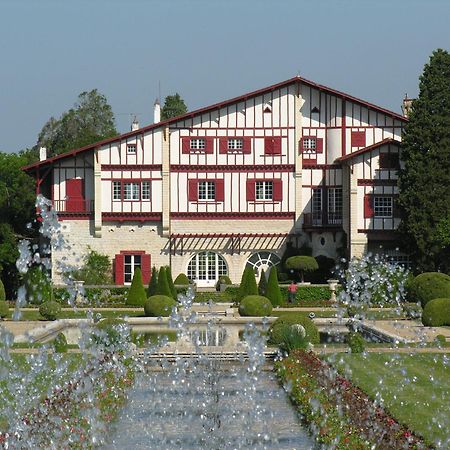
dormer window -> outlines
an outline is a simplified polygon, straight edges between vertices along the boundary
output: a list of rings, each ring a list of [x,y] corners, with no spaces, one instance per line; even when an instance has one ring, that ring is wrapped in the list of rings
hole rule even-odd
[[[136,144],[127,144],[127,154],[136,154],[137,147]]]

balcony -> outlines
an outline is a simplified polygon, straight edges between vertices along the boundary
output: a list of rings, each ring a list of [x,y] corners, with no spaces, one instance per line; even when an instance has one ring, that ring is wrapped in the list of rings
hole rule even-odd
[[[305,228],[342,228],[342,213],[318,211],[319,212],[307,213],[303,214],[304,219],[303,226]]]
[[[89,215],[93,213],[94,209],[94,200],[76,199],[66,199],[62,200],[53,200],[53,207],[57,214],[62,215],[68,216],[75,215]]]

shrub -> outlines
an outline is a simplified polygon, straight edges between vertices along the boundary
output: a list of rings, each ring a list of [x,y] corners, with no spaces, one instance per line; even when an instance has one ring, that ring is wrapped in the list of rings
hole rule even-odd
[[[58,302],[49,300],[41,304],[39,308],[39,312],[43,318],[44,317],[47,320],[53,321],[57,319],[58,315],[60,314],[61,308],[60,304]]]
[[[283,327],[281,331],[281,341],[279,345],[280,349],[285,351],[289,354],[292,350],[301,349],[307,349],[309,344],[308,340],[306,336],[306,332],[305,328],[301,325],[297,324],[292,325]]]
[[[172,298],[172,292],[169,285],[167,278],[165,267],[161,267],[159,271],[158,278],[158,283],[157,294],[155,295],[160,295],[167,296],[171,298]]]
[[[313,344],[318,344],[320,341],[320,337],[319,332],[317,327],[312,320],[303,313],[293,313],[288,316],[279,318],[272,324],[270,328],[269,333],[270,342],[274,344],[278,345],[282,342],[286,327],[296,324],[302,325],[306,332],[306,337],[307,341]]]
[[[422,322],[424,326],[430,326],[434,327],[443,326],[450,326],[450,297],[448,298],[438,298],[431,300],[426,304],[422,314]]]
[[[145,316],[150,317],[166,317],[170,316],[173,307],[177,306],[177,302],[172,298],[168,296],[162,295],[155,295],[147,299],[144,305],[144,310]]]
[[[55,352],[58,353],[66,353],[68,349],[68,346],[67,341],[65,336],[61,331],[56,337],[53,342],[53,347]]]
[[[260,279],[258,285],[258,294],[262,296],[264,296],[266,295],[267,285],[267,281],[265,272],[263,269],[261,270]]]
[[[360,353],[364,352],[365,348],[365,341],[363,337],[360,333],[356,332],[350,332],[347,336],[347,342],[349,346],[351,353]]]
[[[84,263],[80,270],[76,271],[73,275],[75,279],[83,281],[88,285],[106,285],[112,283],[112,265],[109,257],[89,248],[88,249],[88,253],[83,258]]]
[[[186,286],[187,286],[190,284],[190,280],[189,279],[184,273],[180,273],[176,278],[174,282],[175,285]]]
[[[152,269],[151,275],[151,279],[150,279],[147,291],[147,297],[149,297],[157,294],[158,284],[158,272],[155,266],[153,266]]]
[[[301,277],[301,281],[304,282],[304,272],[312,272],[319,269],[319,267],[315,258],[311,256],[292,256],[286,260],[285,264],[287,269],[299,271]]]
[[[326,256],[322,255],[315,256],[318,266],[318,270],[305,274],[305,279],[310,282],[318,284],[322,283],[326,283],[328,279],[330,279],[333,275],[333,269],[335,268],[336,264],[335,260]]]
[[[239,308],[239,312],[241,316],[252,316],[261,317],[270,316],[272,311],[272,305],[269,299],[265,297],[257,295],[249,295],[244,298],[240,303]]]
[[[244,297],[252,295],[258,295],[258,288],[256,282],[255,275],[253,269],[248,265],[244,270],[239,288],[238,300],[242,300]]]
[[[364,318],[366,315],[368,307],[366,304],[349,304],[346,309],[348,317]]]
[[[127,324],[127,322],[121,319],[113,318],[108,318],[102,320],[96,324],[97,332],[92,336],[95,342],[106,347],[114,346],[116,350],[131,340],[130,330]]]
[[[0,301],[5,301],[6,299],[6,294],[3,282],[0,279]]]
[[[175,300],[177,300],[177,293],[173,280],[171,272],[171,268],[168,266],[167,265],[165,269],[168,283],[171,293],[171,297]]]
[[[439,347],[444,347],[446,343],[446,336],[440,334],[435,337],[435,341]]]
[[[450,298],[450,276],[439,272],[429,272],[427,273],[423,273],[415,277],[409,287],[409,292],[411,296],[411,301],[416,302],[420,302],[424,309],[428,301],[438,298]]]
[[[8,317],[9,313],[9,303],[3,300],[0,300],[0,319],[4,319],[4,318]]]
[[[126,304],[132,306],[143,306],[145,301],[147,297],[145,289],[143,285],[141,270],[138,266],[134,272],[131,286],[127,297]]]
[[[278,273],[277,269],[274,265],[270,271],[266,292],[266,296],[271,302],[274,307],[279,306],[283,303],[283,299],[279,285],[278,280]]]
[[[24,284],[26,291],[26,298],[28,303],[35,304],[41,304],[48,301],[53,300],[52,295],[52,291],[51,282],[48,276],[44,271],[41,266],[35,266],[30,268],[25,277]]]

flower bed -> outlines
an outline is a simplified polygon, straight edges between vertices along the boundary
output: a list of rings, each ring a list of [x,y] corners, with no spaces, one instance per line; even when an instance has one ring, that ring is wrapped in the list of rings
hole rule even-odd
[[[331,445],[336,449],[349,449],[360,450],[373,448],[382,449],[428,449],[433,448],[425,444],[423,440],[391,417],[387,412],[377,405],[362,391],[345,378],[341,376],[330,366],[322,361],[313,353],[299,350],[293,352],[290,356],[277,364],[279,377],[286,387],[292,400],[308,423],[318,442]]]

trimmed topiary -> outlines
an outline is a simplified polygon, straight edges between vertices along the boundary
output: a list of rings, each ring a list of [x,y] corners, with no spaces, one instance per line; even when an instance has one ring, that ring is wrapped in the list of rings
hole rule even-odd
[[[93,337],[94,341],[98,344],[104,345],[106,347],[114,346],[116,350],[117,349],[131,340],[130,331],[126,321],[121,319],[115,318],[108,318],[102,320],[96,324],[96,328],[100,332],[94,333]]]
[[[168,296],[162,295],[155,295],[147,299],[144,305],[144,310],[145,316],[150,317],[167,317],[171,314],[173,307],[177,307],[177,302],[172,298]]]
[[[28,303],[35,304],[41,304],[48,301],[53,300],[52,295],[52,289],[51,282],[47,274],[43,269],[42,266],[35,266],[30,268],[25,276],[24,283],[25,288],[26,292],[26,299]]]
[[[408,301],[420,302],[424,309],[428,301],[438,298],[450,298],[450,276],[439,272],[427,272],[416,276],[409,286],[409,294],[411,297]]]
[[[6,299],[6,294],[3,282],[0,279],[0,301],[5,301]]]
[[[244,298],[240,303],[239,308],[239,312],[241,316],[250,316],[263,317],[270,316],[272,311],[272,305],[269,299],[265,297],[257,295],[249,295]]]
[[[1,300],[0,303],[0,319],[4,319],[4,318],[8,317],[9,313],[9,305],[7,301]]]
[[[347,336],[347,342],[349,346],[351,353],[360,353],[364,352],[365,348],[365,344],[366,342],[362,335],[360,333],[356,332],[350,332]]]
[[[132,306],[143,306],[146,299],[147,299],[147,295],[145,289],[143,285],[141,269],[137,267],[134,272],[132,283],[127,296],[126,304]]]
[[[150,279],[147,291],[147,297],[149,297],[157,294],[158,284],[158,272],[155,266],[153,266],[152,269],[151,275],[151,279]]]
[[[264,296],[266,296],[267,284],[267,280],[266,275],[264,269],[262,269],[260,275],[260,279],[258,285],[258,291],[259,295]]]
[[[299,271],[302,284],[304,281],[304,272],[312,272],[319,269],[318,263],[315,258],[311,256],[292,256],[286,260],[285,265],[287,269],[292,270]]]
[[[303,326],[306,332],[306,337],[308,341],[313,344],[318,344],[320,341],[320,337],[319,332],[317,327],[314,323],[306,314],[302,313],[291,313],[289,316],[281,317],[276,320],[271,326],[269,332],[270,343],[278,345],[283,341],[283,337],[285,333],[284,328],[290,326],[294,324],[298,324]]]
[[[445,326],[450,326],[450,297],[448,298],[437,298],[430,301],[426,304],[422,314],[422,322],[424,326],[430,326],[434,327]]]
[[[157,294],[155,295],[160,295],[167,296],[171,298],[173,298],[172,296],[172,292],[169,285],[166,272],[165,267],[161,267],[159,271],[158,278],[158,283]]]
[[[42,303],[39,308],[39,312],[43,318],[44,317],[47,320],[52,321],[56,320],[61,311],[61,307],[59,303],[55,301],[47,301],[43,303]]]
[[[56,337],[53,342],[53,346],[55,353],[66,353],[68,349],[68,347],[67,340],[65,336],[61,331]]]
[[[272,306],[276,307],[282,305],[283,299],[279,285],[278,278],[278,273],[277,269],[274,265],[270,271],[266,292],[266,296],[271,302]]]
[[[240,300],[247,296],[254,295],[258,295],[258,289],[255,276],[253,269],[248,265],[244,270],[239,288],[237,299]]]
[[[177,300],[177,293],[173,280],[170,266],[166,266],[165,268],[167,277],[168,284],[171,292],[171,297],[175,300]]]
[[[174,284],[177,285],[182,286],[186,286],[190,285],[190,281],[188,277],[183,273],[180,273],[176,278],[174,281]]]

